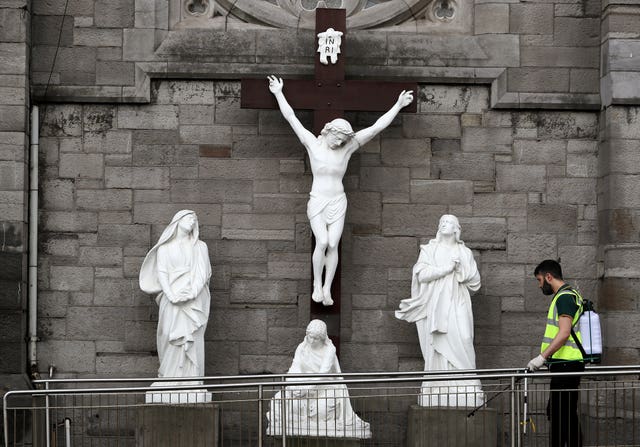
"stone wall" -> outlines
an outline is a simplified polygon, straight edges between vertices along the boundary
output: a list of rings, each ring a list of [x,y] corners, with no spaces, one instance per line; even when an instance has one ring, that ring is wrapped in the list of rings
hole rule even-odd
[[[162,81],[155,84],[150,105],[49,105],[44,120],[40,162],[44,165],[40,273],[40,364],[44,368],[52,362],[62,372],[86,375],[129,374],[152,375],[156,372],[155,337],[157,310],[152,298],[138,291],[137,276],[142,259],[177,209],[195,209],[214,265],[213,306],[207,336],[207,374],[285,372],[309,318],[310,232],[305,212],[311,177],[301,146],[278,112],[239,109],[239,82],[189,81]],[[420,245],[434,236],[440,214],[452,213],[460,217],[465,242],[475,251],[484,286],[474,298],[478,367],[521,366],[534,354],[547,304],[535,285],[531,270],[540,259],[561,257],[568,278],[590,297],[597,297],[597,212],[596,197],[598,114],[583,112],[527,112],[490,110],[488,86],[421,85],[418,97],[418,113],[402,115],[384,133],[353,156],[344,180],[349,206],[342,248],[342,363],[345,370],[415,370],[423,366],[414,326],[394,318],[393,311],[410,292],[410,273]],[[357,128],[372,124],[377,116],[363,113],[348,116]],[[309,126],[310,115],[303,112],[299,116]]]
[[[26,371],[26,326],[25,319],[27,234],[26,191],[28,187],[29,103],[29,44],[30,40],[28,2],[24,0],[9,0],[0,4],[0,290],[0,385],[10,387],[22,382],[20,375]]]

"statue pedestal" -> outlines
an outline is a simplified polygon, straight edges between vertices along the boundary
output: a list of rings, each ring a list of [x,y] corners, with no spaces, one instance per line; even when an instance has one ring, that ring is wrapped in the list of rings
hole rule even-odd
[[[138,409],[138,426],[136,430],[136,447],[171,447],[179,445],[194,447],[215,447],[219,445],[219,434],[220,424],[219,405],[211,403],[194,405],[148,405]]]
[[[408,419],[407,447],[447,446],[452,447],[483,447],[497,445],[497,413],[495,409],[487,408],[476,411],[472,417],[467,416],[475,408],[435,407],[424,407],[413,405],[409,408]]]
[[[303,437],[287,436],[286,441],[286,446],[289,447],[360,447],[361,443],[359,439],[332,438],[322,437]],[[281,438],[275,438],[275,446],[282,446],[282,442]]]

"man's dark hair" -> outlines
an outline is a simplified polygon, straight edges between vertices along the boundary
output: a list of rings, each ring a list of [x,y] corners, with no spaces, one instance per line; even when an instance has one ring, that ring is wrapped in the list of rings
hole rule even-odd
[[[544,276],[548,273],[552,275],[554,278],[562,280],[563,279],[561,266],[558,262],[554,260],[549,259],[543,261],[535,268],[534,272],[534,276],[540,275]]]

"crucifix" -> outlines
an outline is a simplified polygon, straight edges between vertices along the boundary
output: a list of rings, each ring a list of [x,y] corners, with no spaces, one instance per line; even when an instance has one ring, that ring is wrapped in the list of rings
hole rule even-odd
[[[346,9],[317,8],[316,13],[316,33],[319,39],[318,54],[315,58],[315,80],[282,80],[273,75],[268,77],[268,83],[263,79],[242,79],[241,84],[241,108],[273,109],[278,107],[308,152],[311,168],[314,178],[307,211],[314,237],[314,248],[312,259],[314,277],[310,319],[322,319],[327,325],[330,338],[339,350],[340,318],[340,287],[339,242],[343,229],[347,203],[342,184],[342,179],[352,153],[369,141],[390,124],[401,108],[405,112],[416,112],[416,104],[413,100],[413,92],[417,91],[417,83],[345,80],[344,37],[346,33]],[[387,111],[371,127],[355,132],[343,117],[345,111]],[[293,109],[314,110],[313,134],[305,129],[295,116]]]

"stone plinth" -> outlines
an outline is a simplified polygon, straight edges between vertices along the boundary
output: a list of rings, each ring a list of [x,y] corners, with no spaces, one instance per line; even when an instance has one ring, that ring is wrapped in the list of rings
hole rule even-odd
[[[337,438],[315,437],[289,437],[286,438],[286,446],[289,447],[358,447],[361,445],[359,439]],[[275,438],[275,446],[282,446],[282,439]]]
[[[138,426],[136,430],[136,446],[141,447],[169,447],[179,445],[194,447],[199,446],[214,447],[219,445],[219,435],[220,423],[219,408],[217,404],[208,403],[195,405],[149,405],[138,409]]]
[[[493,409],[484,409],[476,411],[473,416],[467,417],[474,408],[426,407],[422,407],[414,405],[409,408],[408,419],[407,447],[447,446],[452,447],[485,447],[497,444],[497,412]]]

